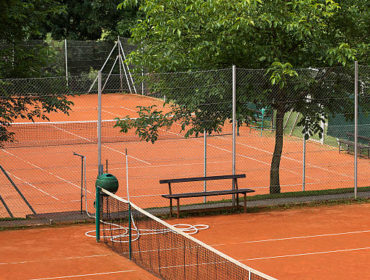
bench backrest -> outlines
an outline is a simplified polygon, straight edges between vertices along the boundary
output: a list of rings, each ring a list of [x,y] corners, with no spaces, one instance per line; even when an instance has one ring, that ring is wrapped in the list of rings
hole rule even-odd
[[[227,179],[233,179],[244,178],[247,176],[244,174],[237,174],[235,175],[224,175],[214,176],[198,177],[180,178],[172,179],[168,179],[160,180],[159,182],[160,184],[171,183],[191,182],[200,181],[218,180]]]
[[[166,184],[167,182],[169,189],[169,194],[172,194],[172,191],[171,184],[174,183],[190,182],[203,181],[218,180],[231,179],[233,180],[233,184],[237,190],[238,188],[237,179],[240,178],[244,178],[247,176],[244,174],[237,174],[235,175],[222,175],[214,176],[198,177],[180,178],[159,180],[160,184]]]

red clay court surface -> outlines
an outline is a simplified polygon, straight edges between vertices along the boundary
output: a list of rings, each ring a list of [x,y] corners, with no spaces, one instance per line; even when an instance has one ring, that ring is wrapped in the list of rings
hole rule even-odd
[[[0,162],[38,213],[69,211],[80,209],[80,159],[73,155],[73,151],[87,156],[87,169],[88,195],[90,199],[88,206],[91,212],[95,181],[97,174],[97,144],[87,141],[86,144],[10,148],[0,149]],[[202,137],[198,138],[184,139],[179,133],[179,128],[175,126],[167,134],[169,138],[155,143],[137,142],[102,143],[102,160],[109,159],[109,172],[117,176],[121,185],[118,195],[125,198],[125,163],[124,152],[127,147],[129,154],[129,173],[130,195],[133,202],[143,208],[152,207],[168,206],[168,201],[160,196],[168,192],[168,186],[159,184],[160,179],[202,176],[204,167]],[[341,153],[335,148],[308,141],[307,147],[306,182],[306,190],[314,190],[347,187],[353,187],[354,174],[353,155]],[[243,128],[237,140],[236,173],[246,173],[246,178],[239,181],[239,188],[251,188],[256,190],[255,194],[263,194],[269,192],[269,172],[274,143],[274,137],[260,137],[258,132]],[[302,190],[302,143],[301,139],[286,136],[280,170],[281,192]],[[207,175],[215,175],[232,174],[232,139],[230,134],[216,137],[209,137],[207,145]],[[135,117],[136,106],[156,104],[161,105],[161,100],[135,95],[106,94],[102,99],[103,119],[107,120],[128,115]],[[97,119],[97,95],[84,95],[72,98],[75,104],[70,115],[54,114],[50,116],[51,121],[88,121]],[[10,184],[1,173],[0,182],[4,187],[3,197],[15,215],[21,217],[30,213]],[[370,159],[360,158],[358,164],[358,187],[370,186]],[[67,128],[53,130],[55,134],[41,133],[42,137],[65,137],[80,140],[88,137],[83,130],[75,130]],[[173,187],[173,192],[198,191],[203,188],[203,181],[198,184],[178,184]],[[207,184],[208,190],[224,189],[226,182]],[[204,198],[183,200],[182,204],[200,202]],[[0,217],[8,217],[6,210],[0,205]],[[96,128],[92,127],[89,132],[96,137]],[[31,134],[26,136],[33,140],[38,139]]]
[[[173,218],[170,223],[208,224],[211,228],[199,232],[195,237],[249,266],[276,278],[289,280],[304,279],[326,280],[335,279],[368,279],[370,272],[369,262],[370,256],[370,220],[368,216],[370,204],[354,204],[352,205],[324,206],[313,208],[307,207],[289,210],[231,215],[199,217],[178,220]],[[94,225],[57,227],[0,232],[0,279],[8,280],[27,279],[39,280],[64,279],[156,279],[138,268],[123,257],[117,255],[101,244],[96,244],[94,239],[85,237],[84,232],[94,229]]]

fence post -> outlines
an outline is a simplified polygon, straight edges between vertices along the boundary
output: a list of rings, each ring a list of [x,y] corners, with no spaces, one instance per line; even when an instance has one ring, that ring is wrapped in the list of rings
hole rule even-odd
[[[65,68],[66,84],[68,88],[69,85],[68,70],[68,59],[67,44],[67,39],[64,40],[65,49],[64,47],[65,51]]]
[[[100,176],[103,172],[103,166],[101,163],[101,125],[102,119],[101,121],[102,101],[101,102],[102,94],[102,73],[100,69],[98,72],[98,121],[97,128],[98,148],[98,173]]]
[[[124,91],[123,90],[123,86],[122,71],[122,66],[120,62],[121,62],[121,50],[122,49],[118,48],[119,65],[119,69],[120,85],[120,92]],[[118,36],[117,40],[120,41],[120,37]]]
[[[358,147],[357,149],[358,141],[358,61],[355,61],[355,85],[354,89],[355,93],[355,102],[354,107],[355,105],[354,112],[354,198],[357,199],[357,175],[358,169],[357,171],[357,167]]]
[[[208,176],[207,175],[207,136],[206,129],[204,129],[204,177]],[[208,181],[204,180],[204,192],[208,191],[207,190],[207,182]],[[206,203],[206,196],[204,196],[204,203]]]
[[[235,175],[236,171],[236,67],[234,64],[232,67],[232,139],[233,137],[232,144],[232,174]],[[232,203],[234,207],[235,205],[235,195],[233,195],[232,199]],[[235,183],[233,179],[233,183],[232,188],[235,189]]]

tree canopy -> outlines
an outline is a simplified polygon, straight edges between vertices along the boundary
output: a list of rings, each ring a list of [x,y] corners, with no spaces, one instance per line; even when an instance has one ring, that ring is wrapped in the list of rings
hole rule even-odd
[[[229,67],[233,64],[240,68],[267,69],[259,72],[249,72],[244,69],[245,80],[250,77],[248,85],[238,91],[239,103],[252,102],[261,107],[268,107],[276,112],[275,148],[271,164],[270,179],[270,192],[280,192],[279,168],[283,145],[283,122],[285,113],[291,110],[302,113],[304,117],[304,131],[306,136],[322,132],[320,124],[330,112],[340,113],[349,109],[350,103],[343,104],[343,100],[334,96],[350,94],[347,86],[339,87],[351,79],[351,75],[336,66],[347,66],[357,58],[368,64],[369,39],[367,35],[369,28],[369,11],[367,1],[344,0],[339,3],[333,0],[293,0],[289,1],[273,0],[232,0],[228,1],[218,0],[209,1],[197,0],[180,1],[176,0],[144,0],[142,1],[126,1],[125,5],[138,3],[145,17],[132,31],[133,43],[139,47],[130,57],[131,62],[146,69],[150,72],[172,72],[187,69],[213,69]],[[217,131],[224,120],[230,117],[230,112],[223,109],[217,111],[217,119],[210,115],[212,109],[202,105],[206,98],[212,98],[217,103],[231,93],[231,87],[220,89],[211,87],[182,99],[177,86],[176,90],[166,90],[165,94],[172,107],[172,112],[158,112],[157,108],[141,108],[142,118],[153,121],[153,116],[158,119],[171,115],[174,121],[182,121],[184,129],[202,131],[204,124],[212,131]],[[154,79],[151,84],[166,83],[171,86],[162,86],[162,90],[170,88],[176,81],[172,77],[167,79]],[[130,123],[122,121],[117,124],[124,128],[135,126],[143,130],[143,122]],[[148,141],[156,141],[155,133],[141,133],[142,138]],[[212,82],[212,78],[207,73],[203,78],[203,83]],[[206,122],[198,121],[204,114],[208,116]],[[147,126],[147,130],[157,129],[158,126]],[[244,113],[239,108],[239,114],[250,114],[247,109]],[[297,68],[317,67],[301,71]],[[211,120],[216,120],[215,125],[208,126]],[[227,78],[223,77],[226,85]]]
[[[7,1],[1,1],[0,28],[0,79],[7,78],[16,78],[39,77],[41,72],[40,69],[46,66],[45,54],[45,50],[41,44],[30,48],[27,44],[27,40],[43,37],[41,31],[44,24],[50,15],[57,14],[63,11],[63,7],[60,6],[58,2],[51,0],[36,0],[26,1],[11,0]],[[67,113],[72,103],[66,99],[65,83],[61,85],[48,83],[48,87],[43,88],[47,93],[41,92],[38,94],[29,94],[30,90],[29,88],[26,94],[10,90],[16,80],[0,80],[0,146],[2,146],[2,142],[12,140],[13,134],[6,128],[16,119],[28,119],[32,120],[36,117],[40,118],[47,119],[47,114],[54,111],[59,111]],[[17,80],[19,83],[24,84],[23,80]]]
[[[110,40],[115,40],[118,35],[125,37],[130,37],[130,30],[136,23],[139,17],[138,8],[134,7],[128,8],[123,11],[118,10],[117,7],[121,0],[106,0],[78,1],[70,0],[61,0],[60,3],[64,8],[66,12],[52,15],[46,23],[44,27],[44,33],[50,32],[54,39],[88,40],[97,40],[102,38]]]

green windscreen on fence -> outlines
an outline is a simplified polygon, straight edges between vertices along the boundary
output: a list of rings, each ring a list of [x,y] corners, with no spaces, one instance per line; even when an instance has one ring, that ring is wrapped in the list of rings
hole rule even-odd
[[[354,134],[354,120],[347,120],[343,114],[339,114],[337,115],[329,117],[327,135],[337,138],[348,138],[348,134]],[[370,137],[370,114],[364,112],[364,110],[359,106],[358,123],[358,136]],[[360,137],[357,141],[361,142],[363,141]]]

